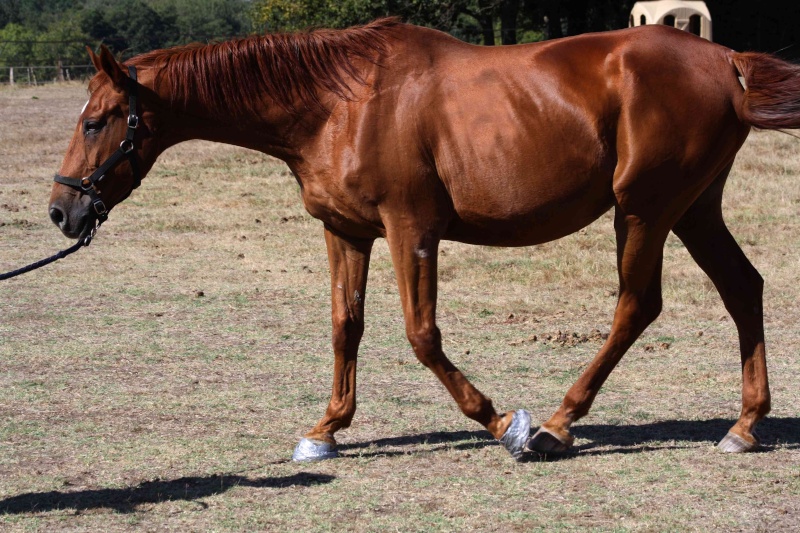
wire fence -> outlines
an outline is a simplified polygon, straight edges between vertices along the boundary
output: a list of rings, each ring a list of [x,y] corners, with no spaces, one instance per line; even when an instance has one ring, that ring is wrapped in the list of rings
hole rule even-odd
[[[92,77],[95,73],[95,69],[93,65],[59,65],[50,66],[0,66],[0,84],[11,85],[25,85],[32,86],[41,85],[49,83],[78,80],[82,81]]]

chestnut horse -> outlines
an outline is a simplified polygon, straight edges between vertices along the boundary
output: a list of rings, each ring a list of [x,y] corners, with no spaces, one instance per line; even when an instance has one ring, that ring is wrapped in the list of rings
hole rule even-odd
[[[89,85],[91,96],[78,122],[50,198],[50,217],[72,239],[90,233],[112,207],[127,197],[165,149],[188,139],[200,139],[235,144],[284,159],[298,181],[306,211],[323,222],[331,275],[334,369],[332,397],[324,415],[299,444],[294,459],[317,459],[336,456],[334,433],[350,424],[356,408],[356,357],[364,326],[364,301],[371,247],[376,237],[387,239],[397,278],[408,338],[419,361],[435,373],[465,415],[481,424],[518,459],[524,451],[561,452],[572,446],[571,424],[587,414],[598,391],[628,348],[660,313],[663,245],[673,230],[717,288],[739,331],[743,380],[741,416],[718,446],[725,452],[743,452],[759,447],[754,428],[770,409],[762,313],[762,279],[726,228],[721,211],[722,191],[736,154],[752,128],[800,128],[800,67],[767,55],[739,53],[674,29],[650,26],[519,46],[483,47],[463,43],[441,32],[384,19],[356,29],[258,36],[227,42],[154,51],[129,60],[123,68],[105,48],[90,56],[98,72]],[[549,420],[531,437],[530,416],[524,411],[500,413],[445,356],[436,322],[438,245],[442,239],[490,246],[528,246],[560,238],[586,226],[614,207],[620,295],[609,337]]]

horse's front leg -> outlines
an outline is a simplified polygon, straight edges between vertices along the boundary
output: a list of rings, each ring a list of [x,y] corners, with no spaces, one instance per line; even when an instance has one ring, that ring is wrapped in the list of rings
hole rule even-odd
[[[495,410],[490,399],[482,394],[445,355],[442,349],[441,335],[436,323],[438,239],[425,232],[413,227],[388,227],[387,238],[396,274],[406,325],[406,333],[418,360],[433,372],[452,396],[465,415],[481,424],[502,443],[515,459],[520,459],[530,432],[530,416],[524,409],[499,415]]]
[[[336,234],[326,227],[325,233],[331,276],[332,316],[332,340],[334,355],[333,385],[331,399],[324,415],[312,430],[308,432],[295,449],[293,460],[298,461],[318,460],[332,458],[337,456],[334,432],[349,426],[356,410],[356,376],[357,352],[364,328],[364,301],[369,262],[373,240],[353,239]]]

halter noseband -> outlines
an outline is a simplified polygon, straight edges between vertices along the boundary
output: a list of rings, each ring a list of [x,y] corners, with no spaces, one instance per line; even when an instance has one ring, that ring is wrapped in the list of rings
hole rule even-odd
[[[97,186],[105,177],[106,173],[118,165],[123,158],[127,158],[131,166],[134,179],[134,184],[131,190],[136,189],[141,183],[141,178],[137,161],[134,152],[134,139],[135,131],[139,124],[139,117],[137,113],[137,78],[135,66],[128,66],[129,114],[127,120],[127,130],[125,138],[120,144],[119,148],[101,165],[89,177],[79,178],[66,177],[56,173],[54,177],[55,182],[69,186],[89,195],[93,207],[101,225],[108,217],[108,210],[100,197]]]

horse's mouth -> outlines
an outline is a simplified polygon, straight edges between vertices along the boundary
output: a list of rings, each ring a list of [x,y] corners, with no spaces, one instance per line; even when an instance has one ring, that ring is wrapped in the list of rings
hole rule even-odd
[[[83,227],[78,235],[77,239],[81,240],[85,239],[94,230],[95,226],[95,222],[94,217],[89,216],[85,217]]]
[[[87,214],[79,219],[75,225],[66,220],[56,224],[59,228],[63,235],[71,239],[82,239],[89,235],[95,226],[95,219],[91,214]]]

